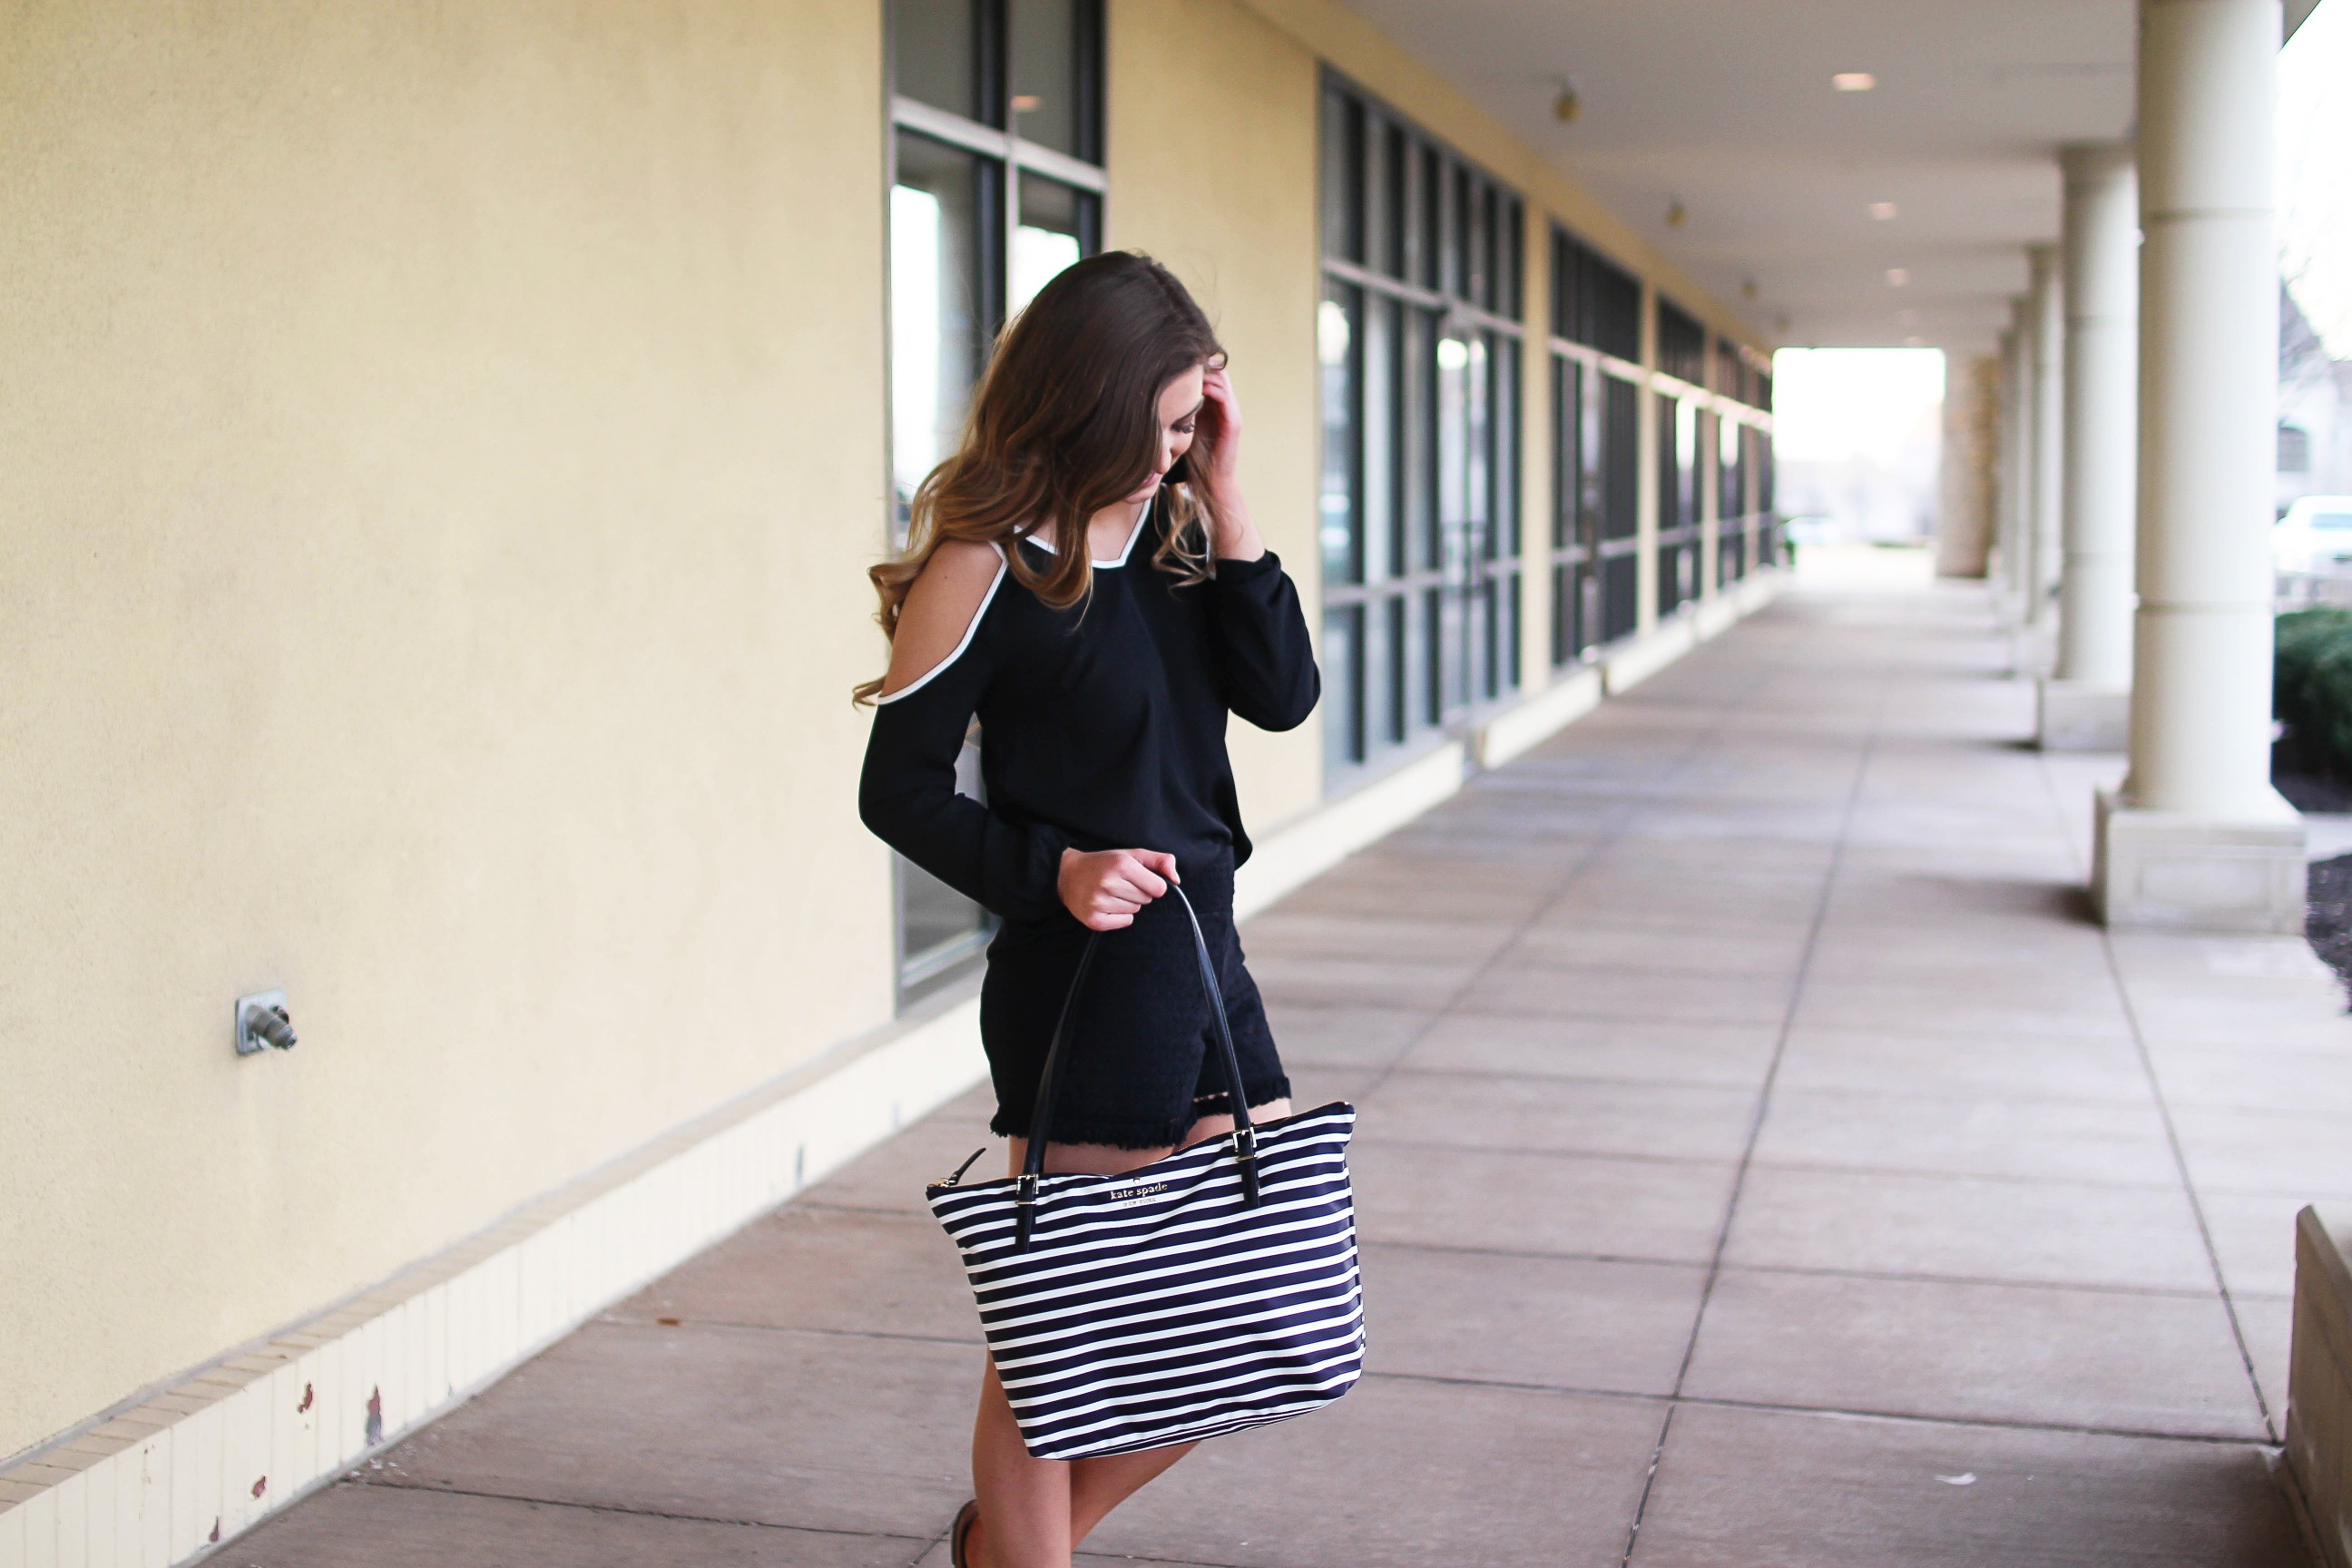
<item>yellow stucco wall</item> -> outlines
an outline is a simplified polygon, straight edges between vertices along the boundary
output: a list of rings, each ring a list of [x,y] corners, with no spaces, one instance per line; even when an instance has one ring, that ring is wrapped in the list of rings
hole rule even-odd
[[[880,658],[859,571],[879,546],[884,470],[880,8],[814,0],[693,5],[31,4],[9,7],[0,67],[0,1456],[448,1243],[514,1205],[888,1016],[890,944],[885,852],[856,826],[851,795],[865,725],[845,694]],[[241,1062],[227,1040],[236,994],[287,985],[301,1046]]]
[[[866,724],[845,691],[883,660],[860,572],[881,547],[885,479],[882,5],[806,0],[346,6],[278,0],[228,6],[34,1],[11,8],[0,66],[0,1456],[351,1291],[890,1016],[892,942],[887,854],[856,825],[853,785]],[[1109,0],[1108,240],[1157,253],[1193,286],[1229,344],[1248,416],[1246,482],[1265,535],[1317,604],[1317,97],[1326,58],[1528,195],[1531,349],[1526,366],[1527,687],[1543,680],[1548,530],[1543,214],[1559,215],[1721,326],[1727,318],[1529,150],[1334,0]],[[1261,833],[1312,809],[1323,793],[1319,721],[1285,737],[1234,728],[1244,806]],[[231,998],[275,984],[289,988],[301,1046],[240,1062],[227,1043]]]
[[[1185,281],[1220,330],[1244,415],[1244,477],[1255,520],[1297,584],[1319,636],[1319,552],[1317,535],[1318,396],[1315,331],[1320,285],[1317,232],[1318,64],[1315,57],[1236,0],[1112,0],[1108,8],[1108,244],[1153,253]],[[1322,797],[1321,715],[1295,731],[1273,736],[1236,721],[1229,739],[1243,803],[1252,829],[1260,832],[1312,807]]]

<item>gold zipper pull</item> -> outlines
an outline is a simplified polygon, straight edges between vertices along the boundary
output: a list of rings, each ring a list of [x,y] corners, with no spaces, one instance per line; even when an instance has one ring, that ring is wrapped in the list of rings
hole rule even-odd
[[[952,1174],[933,1185],[943,1187],[953,1187],[959,1184],[962,1176],[982,1155],[987,1152],[984,1146],[975,1151]]]

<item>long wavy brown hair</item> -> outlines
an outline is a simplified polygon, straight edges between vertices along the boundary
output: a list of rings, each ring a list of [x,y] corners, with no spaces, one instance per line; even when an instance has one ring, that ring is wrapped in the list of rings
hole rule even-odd
[[[1196,366],[1221,363],[1223,353],[1207,319],[1182,284],[1161,264],[1138,252],[1108,252],[1077,262],[1054,278],[1004,329],[976,395],[958,450],[926,476],[912,500],[908,545],[899,556],[868,569],[880,602],[877,622],[894,638],[904,600],[933,552],[948,541],[982,541],[1002,549],[1015,581],[1057,608],[1079,603],[1093,585],[1087,524],[1097,512],[1134,493],[1155,469],[1160,449],[1159,395],[1171,381]],[[1181,479],[1164,484],[1158,500],[1162,536],[1151,564],[1186,583],[1210,575],[1205,507]],[[1046,528],[1057,546],[1049,565],[1040,570],[1013,542]],[[856,700],[870,702],[883,689],[879,677],[855,688]],[[1187,458],[1205,458],[1206,426]]]

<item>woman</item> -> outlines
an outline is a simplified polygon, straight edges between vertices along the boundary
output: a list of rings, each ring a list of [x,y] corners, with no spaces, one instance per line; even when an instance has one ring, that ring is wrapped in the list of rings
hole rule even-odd
[[[1287,1115],[1289,1089],[1233,926],[1233,872],[1249,852],[1223,738],[1228,712],[1273,731],[1299,725],[1316,703],[1319,683],[1296,590],[1260,539],[1236,482],[1242,420],[1213,330],[1181,282],[1147,257],[1114,252],[1079,262],[1053,279],[1006,330],[978,394],[961,450],[928,477],[914,499],[912,542],[904,558],[872,569],[892,654],[885,677],[858,689],[877,705],[859,796],[865,823],[908,858],[1002,917],[982,985],[981,1026],[998,1104],[992,1130],[1011,1139],[1010,1173],[1021,1170],[1042,1061],[1088,932],[1108,932],[1079,1001],[1045,1166],[1048,1173],[1120,1173],[1234,1126],[1183,909],[1163,894],[1181,881],[1217,957],[1248,1103],[1260,1121]],[[1076,1545],[1110,1510],[1181,1457],[1189,1444],[1063,1463],[1028,1455],[992,1362],[984,1374],[973,1441],[974,1500],[956,1517],[950,1552],[959,1568],[1066,1568]],[[955,762],[977,715],[987,804],[955,792]]]

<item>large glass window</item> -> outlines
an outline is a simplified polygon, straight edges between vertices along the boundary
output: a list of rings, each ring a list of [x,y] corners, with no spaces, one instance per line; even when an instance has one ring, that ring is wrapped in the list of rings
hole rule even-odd
[[[1598,405],[1589,384],[1592,368],[1582,359],[1560,353],[1555,345],[1551,365],[1553,496],[1551,539],[1551,663],[1559,668],[1588,658],[1598,639],[1598,444],[1591,427]]]
[[[1638,625],[1638,430],[1641,287],[1636,278],[1557,226],[1551,235],[1553,447],[1555,452],[1551,654],[1556,666],[1591,658],[1602,646],[1631,634]]]
[[[1756,519],[1752,503],[1756,449],[1760,437],[1749,410],[1759,405],[1761,359],[1758,354],[1727,338],[1717,338],[1711,384],[1718,395],[1715,463],[1718,525],[1718,584],[1727,586],[1748,574],[1759,563]]]
[[[894,500],[887,522],[893,549],[904,546],[914,491],[958,439],[976,383],[1002,324],[1062,268],[1099,248],[1104,181],[1101,161],[1101,10],[1099,0],[889,0],[894,155],[888,215],[890,442]],[[992,921],[979,906],[901,858],[895,868],[901,997],[908,1000],[964,971],[986,944]],[[958,788],[980,795],[977,731],[959,761]]]
[[[1704,385],[1706,334],[1700,323],[1688,312],[1670,300],[1661,299],[1658,302],[1658,370],[1695,387]]]
[[[1657,403],[1659,476],[1658,479],[1657,610],[1662,618],[1699,595],[1704,531],[1704,452],[1712,433],[1706,425],[1699,391],[1706,385],[1707,333],[1696,318],[1670,300],[1657,301],[1657,369],[1687,387],[1662,391]]]
[[[1701,522],[1699,405],[1695,397],[1661,392],[1657,396],[1659,476],[1658,479],[1657,603],[1660,616],[1670,615],[1697,595]]]
[[[1751,543],[1749,566],[1751,570],[1775,566],[1780,560],[1780,543],[1774,499],[1772,436],[1760,417],[1745,425],[1742,437],[1742,458],[1746,493],[1746,510]],[[1743,403],[1768,416],[1772,409],[1773,388],[1769,356],[1750,351],[1742,351]]]
[[[1008,311],[1018,312],[1056,274],[1085,256],[1100,249],[1100,197],[1096,194],[1025,171],[1020,175],[1017,219],[1013,228],[1008,276]]]
[[[1718,536],[1718,583],[1727,585],[1744,576],[1748,571],[1747,457],[1746,426],[1727,413],[1716,416]]]
[[[953,441],[990,345],[1005,320],[1063,268],[1099,248],[1104,174],[1100,163],[1100,0],[890,0],[895,166],[890,212],[892,443],[900,542],[911,491]]]
[[[1090,163],[1100,163],[1100,7],[1086,0],[1007,0],[1012,96],[1009,100],[1019,136],[1030,142]]]
[[[898,508],[895,522],[902,539],[908,503],[923,478],[946,456],[957,437],[996,317],[985,237],[995,205],[1002,169],[978,154],[903,132],[897,138],[897,177],[890,193],[891,450]]]
[[[1002,121],[988,57],[995,45],[985,0],[891,0],[892,55],[895,93],[971,121],[997,127]]]
[[[1563,229],[1555,227],[1553,237],[1555,305],[1553,331],[1560,340],[1584,345],[1630,364],[1640,360],[1642,294],[1640,282],[1633,274]]]
[[[1711,389],[1742,402],[1748,401],[1747,379],[1748,373],[1746,356],[1729,339],[1718,337],[1716,342],[1716,351],[1710,384]]]
[[[1601,382],[1603,403],[1601,423],[1602,453],[1601,633],[1603,642],[1613,642],[1634,634],[1639,624],[1639,404],[1641,392],[1634,377],[1605,373]]]
[[[1518,196],[1350,86],[1331,79],[1323,94],[1321,205],[1325,283],[1318,326],[1323,413],[1321,527],[1327,765],[1337,775],[1376,763],[1440,734],[1475,706],[1497,700],[1518,687],[1522,544],[1518,526],[1524,209]]]

